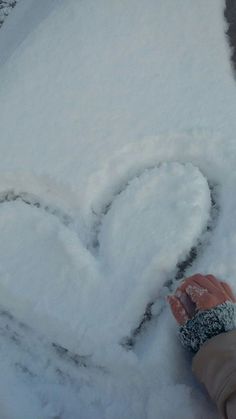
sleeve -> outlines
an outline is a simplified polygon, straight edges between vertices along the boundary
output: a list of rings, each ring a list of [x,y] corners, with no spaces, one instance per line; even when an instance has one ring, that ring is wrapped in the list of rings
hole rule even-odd
[[[210,339],[204,343],[193,359],[193,372],[198,379],[206,388],[210,396],[217,406],[221,414],[224,419],[236,419],[236,330],[233,331],[221,334]]]
[[[236,410],[236,392],[232,394],[226,403],[226,418],[229,419],[233,419],[235,418]]]

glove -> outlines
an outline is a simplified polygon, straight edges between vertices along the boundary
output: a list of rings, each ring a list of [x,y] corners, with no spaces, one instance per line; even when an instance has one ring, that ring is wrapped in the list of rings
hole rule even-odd
[[[196,274],[186,279],[177,289],[175,294],[167,297],[169,303],[173,314],[179,324],[179,337],[183,346],[196,353],[204,342],[212,337],[235,328],[236,306],[236,299],[229,285],[219,280],[212,275],[206,275]]]

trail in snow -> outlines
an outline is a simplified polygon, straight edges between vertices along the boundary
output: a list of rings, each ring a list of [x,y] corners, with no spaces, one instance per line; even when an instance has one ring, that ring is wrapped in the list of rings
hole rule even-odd
[[[124,329],[123,323],[136,325],[138,318],[141,319],[139,325],[132,330],[133,339],[139,332],[146,321],[152,318],[152,308],[154,301],[148,301],[148,295],[144,296],[142,281],[150,281],[150,291],[154,283],[159,302],[160,302],[162,289],[169,281],[162,279],[157,280],[150,271],[160,265],[166,250],[166,245],[172,253],[173,260],[169,260],[169,270],[177,270],[173,278],[178,277],[181,268],[183,274],[183,267],[186,269],[193,254],[192,246],[196,243],[200,246],[200,239],[199,234],[202,230],[209,229],[213,221],[209,221],[209,191],[207,183],[198,170],[190,165],[185,166],[175,163],[168,163],[147,170],[142,174],[130,180],[124,189],[115,196],[113,202],[105,205],[108,209],[100,222],[100,229],[97,235],[97,242],[99,246],[99,251],[96,257],[103,266],[105,279],[111,275],[115,278],[111,281],[110,277],[106,286],[103,280],[100,280],[106,300],[112,299],[112,293],[106,297],[107,289],[116,289],[119,294],[124,285],[127,292],[131,292],[134,296],[129,300],[125,317],[121,316],[120,325]],[[36,302],[34,293],[42,284],[42,277],[37,279],[38,283],[27,280],[27,270],[23,270],[24,279],[20,280],[24,282],[27,289],[27,300],[24,294],[21,304],[18,296],[13,298],[15,286],[11,289],[11,275],[15,272],[4,267],[4,252],[7,260],[17,258],[18,247],[14,251],[12,246],[2,253],[2,273],[6,276],[5,285],[1,294],[11,295],[15,315],[20,316],[25,322],[33,313],[23,307],[28,300],[29,307],[32,307],[31,299]],[[16,217],[18,213],[27,228],[27,221],[22,218],[23,213],[19,206],[20,201],[31,207],[35,207],[57,217],[63,225],[72,229],[77,223],[62,210],[49,204],[44,204],[43,199],[26,192],[15,192],[10,190],[0,193],[0,201],[5,208],[6,203],[17,202]],[[72,284],[56,279],[60,276],[58,268],[55,267],[57,273],[54,280],[50,267],[48,278],[45,270],[44,275],[44,284],[49,280],[51,285],[57,289],[56,294],[50,298],[59,298],[57,304],[64,306],[60,300],[60,286],[67,294],[67,304],[72,305],[71,298],[73,294],[78,297],[84,286],[80,282],[83,278],[79,279],[80,274],[72,269],[70,276],[75,277]],[[192,232],[184,245],[182,240],[176,255],[176,242],[173,247],[172,241],[178,241],[179,224],[181,227],[181,234],[190,230],[186,219],[189,213]],[[54,315],[52,302],[43,290],[42,298],[47,302],[48,318],[49,324]],[[34,308],[36,324],[42,323],[44,314]],[[71,315],[64,312],[63,317],[73,331],[74,327]],[[121,338],[123,343],[122,332],[114,328],[114,335],[113,340],[119,342]],[[175,203],[176,195],[175,188],[178,183],[182,183],[183,190],[179,189],[177,195],[178,207]],[[103,325],[102,341],[104,346],[110,334],[104,335],[105,329]],[[78,318],[82,315],[87,316],[87,308],[84,314],[78,306],[77,312]],[[120,316],[118,306],[112,309],[116,318]],[[97,320],[98,313],[94,311],[93,315],[96,329],[98,329]],[[37,242],[37,237],[41,223],[34,230],[35,238]],[[59,318],[56,329],[63,329],[63,324]],[[164,207],[167,218],[166,227],[162,216]],[[11,219],[15,211],[10,210],[9,215],[11,225],[15,222]],[[147,306],[143,318],[140,312],[140,308]],[[118,305],[125,303],[124,296],[117,301]],[[117,256],[110,253],[112,247],[116,248]],[[141,232],[143,239],[138,245],[137,239]],[[142,233],[141,223],[145,223],[145,234]],[[130,236],[126,237],[125,231],[128,227]],[[121,259],[128,258],[125,263],[120,264]],[[92,340],[93,327],[88,336]],[[17,264],[17,275],[20,279],[19,267]],[[62,343],[58,334],[56,343]],[[92,302],[93,294],[86,298]],[[112,315],[111,309],[105,308],[108,313]],[[28,240],[33,243],[31,238],[25,238],[26,244]],[[208,219],[208,228],[204,225]],[[10,227],[4,227],[7,233]],[[175,268],[175,259],[179,266]],[[81,270],[80,263],[78,259],[77,263]],[[74,238],[73,246],[77,246]],[[69,244],[65,242],[65,250]],[[46,227],[50,219],[45,222]],[[137,244],[133,250],[133,243]],[[6,298],[3,302],[7,305]],[[135,306],[135,314],[132,313]],[[49,332],[45,328],[46,335]],[[90,352],[94,349],[90,346]],[[149,220],[147,225],[147,215]],[[90,319],[90,329],[92,324]],[[41,239],[39,235],[39,244]],[[173,279],[171,285],[173,288]]]
[[[58,218],[62,224],[68,227],[69,226],[74,222],[70,215],[66,214],[60,209],[49,204],[45,204],[41,198],[34,195],[30,193],[24,192],[16,192],[13,190],[6,190],[8,191],[1,192],[0,195],[0,203],[9,202],[20,201],[24,203],[33,207],[39,208]]]
[[[139,326],[148,303],[162,298],[163,285],[170,279],[198,271],[212,273],[228,281],[236,291],[235,274],[236,229],[235,210],[235,87],[224,33],[223,2],[215,0],[191,2],[191,7],[181,0],[176,8],[172,0],[151,1],[143,7],[143,1],[106,1],[22,0],[1,29],[1,66],[0,105],[1,129],[0,152],[2,156],[0,183],[3,199],[14,199],[0,204],[0,302],[4,312],[1,317],[3,335],[0,344],[0,363],[2,374],[0,389],[11,419],[91,418],[154,419],[158,414],[162,419],[214,418],[216,413],[194,381],[190,371],[190,360],[182,350],[176,337],[176,326],[166,306],[160,312],[158,304],[152,306],[153,319],[136,338],[133,350],[127,351],[118,343]],[[205,233],[213,208],[209,185],[216,185],[218,215],[213,229]],[[202,242],[195,260],[195,251],[199,238]],[[31,329],[19,327],[19,322],[31,325]],[[192,266],[187,266],[189,252]],[[27,168],[28,174],[22,174],[22,168]],[[99,365],[106,369],[92,368]]]
[[[152,309],[154,304],[155,308],[155,320],[158,316],[159,312],[165,304],[165,302],[163,298],[167,292],[173,290],[175,280],[180,280],[184,276],[186,269],[190,267],[201,250],[202,242],[206,245],[206,233],[214,227],[216,222],[217,208],[215,194],[216,196],[216,191],[211,186],[211,214],[206,228],[202,235],[203,237],[197,239],[197,246],[191,247],[186,257],[177,264],[175,273],[171,279],[166,280],[163,285],[163,293],[161,287],[158,290],[159,293],[158,302],[154,301],[150,301],[146,303],[145,313],[141,316],[138,317],[141,319],[137,327],[131,332],[131,336],[128,338],[123,338],[121,341],[125,347],[133,347],[136,338],[142,331],[145,327],[147,323],[153,319]],[[53,198],[50,204],[45,203],[44,199],[37,196],[31,193],[23,192],[17,192],[12,189],[0,193],[0,203],[18,202],[20,201],[30,206],[35,207],[57,217],[63,225],[72,229],[75,229],[76,221],[69,215],[63,212],[63,210],[57,207],[52,204]],[[95,248],[99,247],[99,235],[105,218],[109,212],[115,200],[122,194],[132,181],[131,178],[128,183],[127,183],[117,192],[112,201],[103,205],[105,210],[99,217],[97,214],[97,220],[90,230],[95,231],[96,235],[96,240],[93,239],[93,246],[96,242]],[[153,171],[156,167],[148,168],[149,171]],[[138,178],[142,177],[142,173],[139,174]],[[157,305],[159,306],[159,310],[157,310]],[[209,242],[209,237],[207,239]]]

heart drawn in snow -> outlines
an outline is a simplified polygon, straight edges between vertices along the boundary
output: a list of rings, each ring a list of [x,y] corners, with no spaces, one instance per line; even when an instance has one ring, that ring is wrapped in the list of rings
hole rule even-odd
[[[0,207],[0,303],[19,319],[39,330],[51,340],[73,351],[86,354],[96,353],[96,349],[116,345],[136,327],[149,301],[157,295],[160,288],[179,262],[183,260],[197,241],[207,224],[210,216],[211,198],[207,181],[198,169],[191,164],[164,163],[158,167],[146,170],[139,176],[132,179],[119,195],[116,195],[100,224],[98,235],[98,247],[96,257],[84,247],[77,234],[63,225],[57,218],[41,209],[18,202],[3,202]]]

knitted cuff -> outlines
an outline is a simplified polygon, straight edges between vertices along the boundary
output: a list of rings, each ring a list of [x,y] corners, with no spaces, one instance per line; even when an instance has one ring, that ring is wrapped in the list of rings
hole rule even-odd
[[[179,327],[179,337],[181,342],[184,347],[195,353],[199,350],[203,343],[209,339],[223,332],[226,332],[235,328],[236,304],[228,301],[211,309],[203,311],[199,311],[196,315],[185,324]]]

